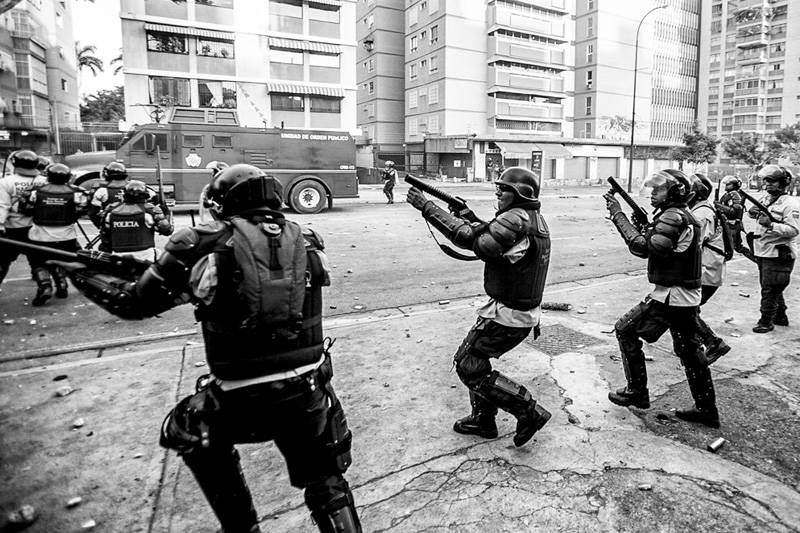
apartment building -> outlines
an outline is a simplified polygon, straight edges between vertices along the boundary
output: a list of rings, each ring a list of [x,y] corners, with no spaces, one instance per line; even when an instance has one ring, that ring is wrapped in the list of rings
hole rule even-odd
[[[77,83],[77,72],[72,25],[72,0],[25,0],[0,16],[0,154],[5,156],[16,148],[25,147],[47,153],[58,151],[57,136],[52,135],[59,130],[80,128]]]
[[[404,12],[405,0],[358,0],[356,10],[357,21],[356,36],[359,44],[356,56],[356,73],[358,89],[357,104],[357,125],[361,128],[364,138],[363,150],[358,151],[364,158],[360,165],[366,168],[380,167],[387,159],[401,165],[404,160],[404,52]]]
[[[800,4],[786,0],[751,0],[729,1],[714,0],[703,3],[701,35],[701,77],[708,81],[700,86],[699,122],[708,132],[720,137],[752,135],[764,141],[775,129],[800,121],[800,11]]]
[[[679,144],[696,119],[701,0],[659,0],[636,2],[621,0],[576,0],[575,77],[575,137],[624,140],[629,138],[633,95],[633,85],[637,27],[644,17],[639,34],[635,137],[637,141],[668,145]],[[668,6],[647,15],[648,11],[660,5]]]
[[[170,0],[121,0],[121,13],[127,122],[133,123],[151,122],[154,106],[194,108],[204,111],[206,120],[213,121],[216,108],[236,109],[240,125],[246,126],[308,128],[352,131],[356,129],[356,81],[355,0],[189,0],[178,2]]]

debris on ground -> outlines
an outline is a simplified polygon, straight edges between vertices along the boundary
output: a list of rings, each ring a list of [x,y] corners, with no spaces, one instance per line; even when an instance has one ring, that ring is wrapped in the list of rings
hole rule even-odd
[[[739,296],[746,298],[749,298],[751,294],[743,292],[739,292]]]
[[[450,300],[441,300],[437,303],[439,303],[439,305],[445,305],[450,303]]]
[[[74,389],[68,384],[67,384],[60,387],[56,390],[56,395],[59,397],[64,397],[74,392]]]
[[[569,412],[567,418],[569,423],[576,425],[577,425],[581,422],[580,421],[577,417],[570,413]]]
[[[543,302],[540,307],[544,310],[567,311],[571,310],[572,306],[568,303],[556,302]]]
[[[16,510],[8,513],[7,518],[8,522],[18,528],[27,526],[35,522],[38,516],[34,507],[30,505],[23,505]]]
[[[83,427],[85,424],[85,420],[82,418],[78,418],[73,421],[72,426],[75,429]]]
[[[97,524],[95,520],[91,519],[86,521],[81,524],[82,529],[86,530],[93,529]]]
[[[198,361],[193,365],[196,367],[200,367],[205,366],[206,362],[204,361]]]
[[[66,507],[68,508],[72,508],[77,506],[82,502],[82,498],[79,496],[75,496],[77,497],[70,498],[66,503]]]
[[[638,487],[639,490],[644,491],[651,491],[653,487],[652,486],[651,484],[640,484]]]
[[[715,453],[724,445],[726,441],[724,438],[720,437],[715,440],[707,445],[707,450],[713,453]]]

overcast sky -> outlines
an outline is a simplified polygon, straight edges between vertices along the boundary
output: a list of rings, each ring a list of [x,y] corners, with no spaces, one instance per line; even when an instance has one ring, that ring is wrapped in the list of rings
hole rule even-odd
[[[73,15],[74,38],[83,45],[93,45],[97,47],[97,55],[104,63],[105,71],[94,77],[90,71],[85,69],[79,76],[79,92],[81,96],[94,93],[102,89],[110,89],[123,83],[123,75],[112,76],[113,69],[109,64],[112,59],[120,54],[121,45],[121,26],[119,16],[120,5],[118,0],[97,0],[93,3],[86,0],[74,0],[75,9]]]

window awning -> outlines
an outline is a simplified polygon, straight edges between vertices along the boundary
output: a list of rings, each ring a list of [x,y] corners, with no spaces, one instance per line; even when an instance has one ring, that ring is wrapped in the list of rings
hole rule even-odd
[[[332,6],[341,7],[341,1],[339,0],[309,0],[309,4],[318,4]]]
[[[527,142],[502,142],[496,141],[495,143],[500,149],[504,156],[504,157],[516,159],[531,159],[533,151],[542,151],[538,144]]]
[[[145,30],[201,37],[225,40],[235,40],[235,33],[217,31],[198,28],[167,25],[163,24],[145,23]]]
[[[571,159],[573,155],[564,145],[560,144],[543,144],[539,145],[543,152],[543,157],[547,159]]]
[[[344,92],[342,88],[336,87],[324,87],[285,83],[268,83],[267,86],[268,92],[273,93],[304,94],[326,96],[344,98]]]
[[[276,38],[271,37],[269,40],[269,46],[272,48],[284,48],[334,54],[338,54],[342,52],[338,45],[316,42],[296,40],[292,39]]]

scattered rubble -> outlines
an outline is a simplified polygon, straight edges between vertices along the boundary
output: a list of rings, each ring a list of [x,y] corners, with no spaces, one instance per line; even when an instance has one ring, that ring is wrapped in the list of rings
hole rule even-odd
[[[14,511],[8,513],[7,518],[8,522],[18,528],[27,526],[35,522],[38,517],[38,515],[34,507],[30,505],[23,505]]]

